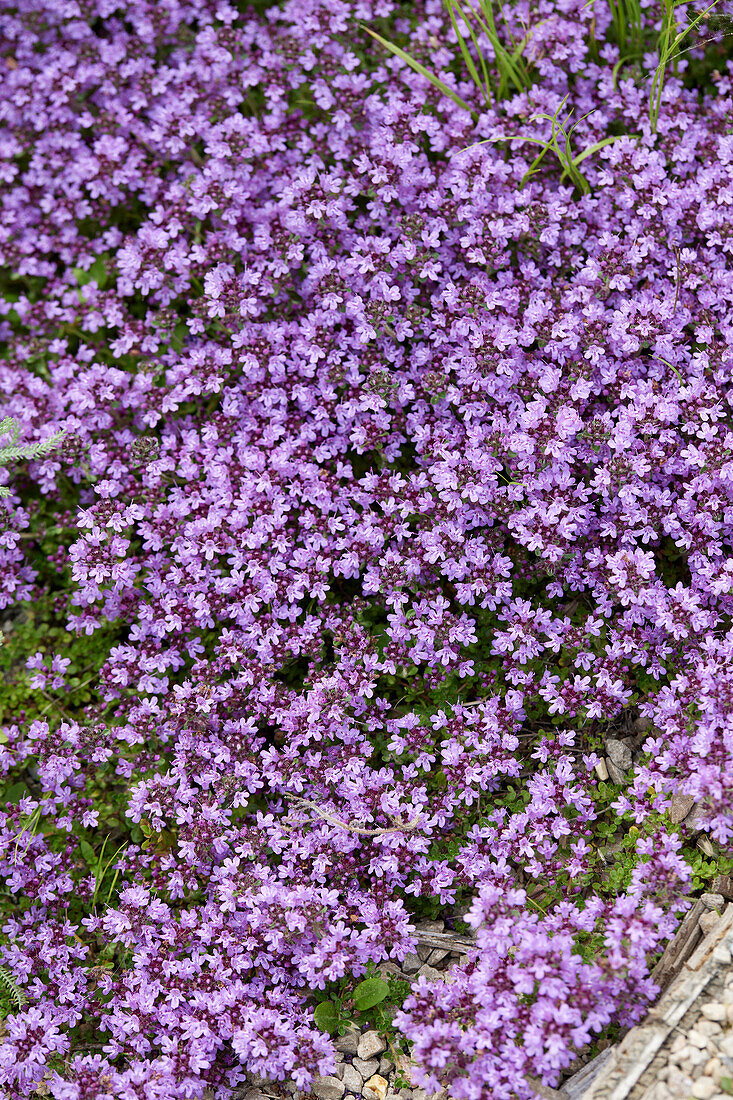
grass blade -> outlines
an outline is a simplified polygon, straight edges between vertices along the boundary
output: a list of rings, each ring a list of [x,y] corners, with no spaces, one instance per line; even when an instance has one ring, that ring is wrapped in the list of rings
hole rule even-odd
[[[413,70],[427,79],[435,87],[459,106],[469,112],[473,118],[477,118],[476,112],[455,92],[447,85],[399,47],[391,43],[380,35],[362,24],[362,28],[389,51],[407,63]]]

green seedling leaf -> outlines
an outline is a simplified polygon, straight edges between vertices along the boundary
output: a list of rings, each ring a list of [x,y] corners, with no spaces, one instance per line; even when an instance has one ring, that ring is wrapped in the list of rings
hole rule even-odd
[[[355,988],[353,995],[355,1007],[360,1011],[364,1011],[373,1007],[380,1003],[388,997],[389,993],[389,987],[387,983],[381,979],[373,978],[362,982]]]
[[[93,847],[85,840],[80,840],[80,851],[85,861],[91,866],[95,865],[97,861]]]
[[[334,1034],[338,1029],[339,1015],[336,1006],[332,1001],[328,1000],[322,1002],[317,1005],[314,1011],[314,1022],[319,1029],[330,1034]]]

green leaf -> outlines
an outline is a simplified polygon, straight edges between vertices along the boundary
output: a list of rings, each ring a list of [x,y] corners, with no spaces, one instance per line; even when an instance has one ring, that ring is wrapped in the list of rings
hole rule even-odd
[[[24,782],[19,782],[12,785],[5,791],[4,800],[7,804],[17,804],[21,798],[29,796],[30,791]]]
[[[355,1006],[359,1011],[364,1011],[375,1006],[388,997],[389,993],[389,987],[387,983],[381,979],[377,978],[373,978],[362,982],[355,988],[353,997]]]
[[[80,840],[80,847],[81,853],[86,862],[91,866],[97,863],[96,856],[93,847],[85,840]]]
[[[0,744],[4,744],[8,742],[9,738],[7,734],[3,731],[0,730]]]
[[[336,1033],[338,1025],[339,1017],[337,1009],[335,1005],[332,1001],[328,1000],[322,1002],[317,1005],[314,1011],[314,1022],[319,1029],[330,1034]]]

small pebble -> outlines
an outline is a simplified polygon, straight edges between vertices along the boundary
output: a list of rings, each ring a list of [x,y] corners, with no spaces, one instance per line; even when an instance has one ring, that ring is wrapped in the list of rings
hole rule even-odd
[[[355,1056],[352,1063],[354,1067],[361,1075],[365,1080],[377,1073],[379,1066],[379,1062],[376,1057],[367,1061]]]
[[[344,1069],[342,1080],[344,1085],[349,1092],[360,1094],[362,1089],[363,1079],[357,1070],[351,1065],[346,1065]]]
[[[723,1004],[711,1002],[703,1005],[701,1009],[701,1013],[707,1020],[714,1021],[724,1021],[726,1018],[726,1008]]]
[[[691,1095],[698,1100],[709,1100],[716,1091],[716,1087],[713,1081],[709,1078],[703,1077],[694,1082],[690,1091]]]
[[[624,771],[614,764],[610,758],[606,758],[606,765],[611,782],[617,785],[625,784],[626,778]]]
[[[719,914],[714,911],[706,911],[701,917],[699,922],[700,928],[705,936],[707,935],[715,929],[719,921]]]
[[[604,759],[600,759],[594,769],[600,781],[606,781],[609,776],[608,769]]]
[[[608,757],[615,766],[620,769],[625,770],[631,766],[632,760],[632,756],[630,748],[625,742],[614,739],[607,739],[605,746]]]
[[[388,1084],[385,1078],[378,1074],[376,1074],[366,1081],[362,1089],[362,1094],[363,1100],[386,1100]]]
[[[432,950],[427,960],[429,964],[433,965],[444,960],[449,953],[448,949],[437,948]]]
[[[360,1033],[354,1029],[351,1029],[343,1036],[338,1037],[334,1043],[335,1049],[340,1052],[353,1055],[357,1053]]]
[[[419,969],[423,961],[418,954],[414,952],[410,952],[405,957],[402,963],[402,969],[404,973],[409,975],[417,972]]]
[[[369,1060],[382,1053],[386,1048],[386,1042],[375,1030],[369,1030],[362,1035],[359,1041],[357,1050],[358,1056],[361,1060],[365,1061]]]
[[[690,796],[680,794],[676,794],[672,797],[669,813],[672,823],[677,824],[681,822],[688,815],[694,804],[694,799]]]
[[[720,1041],[719,1046],[720,1052],[725,1056],[733,1058],[733,1035],[729,1035]]]
[[[337,1078],[330,1076],[316,1076],[312,1086],[312,1091],[319,1100],[341,1100],[345,1092],[345,1088],[342,1082]]]

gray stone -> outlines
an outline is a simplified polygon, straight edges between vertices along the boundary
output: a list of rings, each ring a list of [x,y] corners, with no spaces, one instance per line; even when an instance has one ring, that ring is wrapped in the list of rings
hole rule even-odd
[[[704,935],[707,935],[714,930],[718,923],[720,918],[718,913],[714,911],[707,911],[700,918],[699,925]]]
[[[355,1029],[350,1029],[346,1034],[337,1038],[334,1043],[335,1049],[340,1052],[353,1055],[357,1053],[358,1045],[361,1033]]]
[[[384,1054],[380,1060],[378,1072],[382,1077],[388,1077],[389,1074],[393,1066],[391,1059]]]
[[[680,794],[676,794],[672,797],[669,813],[671,821],[675,824],[679,823],[685,819],[694,805],[694,799],[690,796]]]
[[[606,764],[611,782],[617,785],[623,785],[626,781],[626,777],[623,771],[615,765],[610,758],[606,758]]]
[[[383,1052],[386,1048],[386,1042],[375,1030],[371,1030],[364,1033],[359,1041],[357,1050],[358,1056],[361,1060],[366,1061],[372,1059]]]
[[[618,768],[622,770],[626,770],[631,766],[632,760],[631,750],[625,742],[614,739],[608,739],[605,744],[606,752],[612,763]]]
[[[444,921],[442,920],[426,920],[418,922],[415,926],[417,930],[424,932],[444,932]]]
[[[703,893],[700,899],[707,909],[721,912],[725,905],[725,900],[722,894],[712,893]]]
[[[422,961],[418,954],[414,952],[410,952],[405,957],[402,963],[402,969],[404,973],[410,975],[416,973],[419,969]]]
[[[363,1080],[360,1073],[355,1069],[353,1065],[345,1065],[342,1078],[342,1081],[348,1091],[353,1093],[360,1094],[361,1092]]]
[[[338,1078],[330,1076],[316,1076],[312,1086],[312,1091],[319,1100],[341,1100],[345,1092],[345,1086]]]
[[[433,965],[444,960],[449,953],[448,949],[439,948],[435,948],[428,957],[427,962]]]
[[[443,974],[433,967],[426,963],[419,968],[418,976],[424,977],[431,981],[442,980]]]
[[[376,1058],[366,1061],[356,1056],[353,1060],[352,1064],[365,1080],[377,1073],[379,1066],[379,1060]]]

